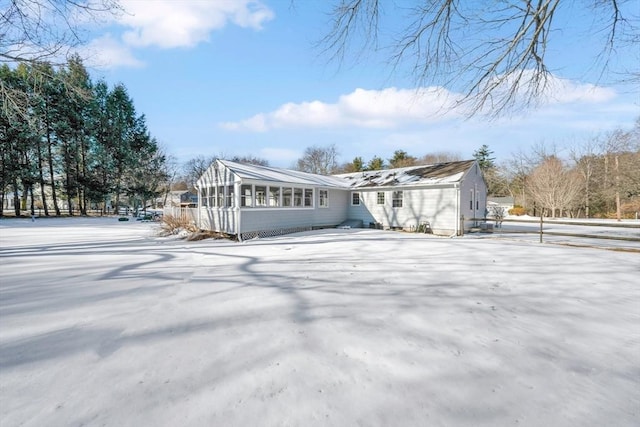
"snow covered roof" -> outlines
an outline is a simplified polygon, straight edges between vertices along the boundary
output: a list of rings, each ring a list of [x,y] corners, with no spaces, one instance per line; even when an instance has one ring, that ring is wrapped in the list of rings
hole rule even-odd
[[[323,186],[344,188],[349,185],[345,181],[334,176],[327,176],[314,174],[298,171],[257,165],[245,164],[224,160],[217,160],[222,164],[242,179],[248,179],[261,181],[280,182],[295,184]]]
[[[408,167],[385,170],[367,171],[327,176],[286,169],[257,165],[239,163],[226,160],[217,161],[243,180],[251,180],[343,188],[361,188],[376,187],[430,185],[459,182],[467,171],[471,168],[475,161],[471,160]]]
[[[475,160],[442,163],[429,165],[414,166],[385,170],[367,171],[336,175],[335,176],[347,181],[350,188],[359,188],[376,187],[430,185],[459,182],[467,171],[471,168]]]

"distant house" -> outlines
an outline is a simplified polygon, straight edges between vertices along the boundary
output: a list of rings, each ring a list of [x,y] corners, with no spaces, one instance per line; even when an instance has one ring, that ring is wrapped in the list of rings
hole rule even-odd
[[[198,207],[198,196],[188,191],[170,191],[165,197],[161,197],[156,199],[156,205],[159,207]]]
[[[500,208],[504,209],[504,213],[507,214],[509,210],[514,207],[514,197],[487,197],[487,208],[489,211],[489,215],[491,215],[492,208]]]
[[[486,184],[475,160],[384,170],[325,176],[278,168],[243,164],[218,159],[197,181],[198,197],[197,221],[200,228],[236,235],[241,239],[269,236],[326,227],[334,227],[346,222],[360,226],[393,229],[416,230],[428,223],[429,230],[436,234],[456,235],[473,226],[475,219],[483,217],[486,209]]]

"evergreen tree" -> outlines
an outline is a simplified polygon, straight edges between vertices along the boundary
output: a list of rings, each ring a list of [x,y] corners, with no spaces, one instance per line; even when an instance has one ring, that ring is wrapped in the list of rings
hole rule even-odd
[[[485,172],[495,167],[494,160],[496,158],[492,157],[493,153],[485,143],[480,148],[473,153],[473,157],[477,160],[480,168],[484,172]]]
[[[368,163],[366,169],[371,171],[374,170],[381,170],[385,168],[384,160],[382,158],[378,156],[374,156]]]
[[[393,157],[389,160],[389,164],[391,168],[398,168],[412,166],[416,164],[417,160],[414,156],[410,156],[403,150],[395,150]]]

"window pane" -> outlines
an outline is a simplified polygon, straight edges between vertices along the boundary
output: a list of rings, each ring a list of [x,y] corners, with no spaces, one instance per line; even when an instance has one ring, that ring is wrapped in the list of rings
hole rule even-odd
[[[228,207],[233,207],[235,198],[234,197],[234,187],[232,186],[225,186],[226,192],[226,202],[225,206]]]
[[[209,187],[208,190],[209,207],[214,207],[215,205],[215,187]]]
[[[244,207],[251,207],[253,204],[252,189],[252,185],[242,185],[241,188],[241,206]]]
[[[319,190],[319,203],[320,207],[328,207],[328,190]]]
[[[353,193],[352,194],[352,205],[360,205],[360,193],[355,192]]]
[[[281,191],[280,187],[269,187],[269,206],[276,207],[280,206],[280,193]]]
[[[208,207],[208,200],[207,195],[206,188],[204,188],[200,190],[200,195],[202,206],[206,207],[207,205]]]
[[[303,190],[300,188],[294,188],[294,206],[298,207],[302,206],[302,202]]]
[[[384,205],[385,203],[385,193],[383,192],[378,192],[377,195],[377,204],[380,205]]]
[[[286,207],[291,207],[292,205],[292,189],[290,188],[284,188],[282,189],[283,201],[283,206]]]
[[[266,196],[266,187],[264,186],[255,186],[255,205],[258,206],[265,206],[267,205]]]
[[[402,207],[403,205],[403,192],[401,191],[394,191],[392,197],[392,206],[395,207]]]
[[[311,189],[305,189],[304,204],[305,207],[309,207],[313,206],[313,190]]]
[[[218,186],[217,201],[216,207],[223,207],[224,205],[224,186]]]

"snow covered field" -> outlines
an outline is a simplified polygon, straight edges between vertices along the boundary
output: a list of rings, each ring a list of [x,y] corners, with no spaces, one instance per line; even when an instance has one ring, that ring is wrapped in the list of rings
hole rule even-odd
[[[372,230],[327,230],[238,243],[208,240],[192,242],[154,236],[155,223],[118,222],[115,218],[0,220],[0,426],[355,426],[638,426],[640,420],[640,253],[536,243],[535,236],[524,238],[501,235],[449,239],[417,234]]]

